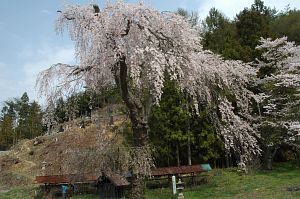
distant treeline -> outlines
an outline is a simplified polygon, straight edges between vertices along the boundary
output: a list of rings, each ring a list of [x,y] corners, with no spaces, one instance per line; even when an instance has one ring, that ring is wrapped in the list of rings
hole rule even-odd
[[[288,37],[289,41],[293,41],[298,45],[300,42],[300,36],[299,32],[300,28],[300,10],[289,8],[289,4],[284,11],[279,11],[274,8],[272,9],[264,5],[264,2],[260,0],[255,0],[253,4],[249,8],[245,8],[235,16],[234,20],[228,19],[222,12],[214,8],[210,10],[208,15],[202,23],[203,29],[203,44],[204,48],[212,51],[223,56],[224,58],[229,59],[242,60],[246,62],[256,61],[254,60],[260,57],[261,52],[256,49],[257,46],[261,37],[274,39],[286,36]]]
[[[42,134],[43,130],[42,121],[42,113],[41,106],[36,101],[30,102],[26,92],[19,98],[15,98],[12,100],[8,100],[4,102],[4,105],[1,111],[0,122],[0,149],[3,150],[10,148],[13,144],[17,143],[21,139],[31,139]]]
[[[27,93],[26,92],[19,98],[14,98],[11,100],[4,101],[3,104],[0,116],[0,150],[4,150],[8,149],[22,139],[32,139],[47,132],[49,127],[46,120],[45,110],[43,110],[37,101],[30,101]],[[87,91],[78,93],[64,99],[60,97],[55,104],[53,112],[53,125],[58,125],[76,118],[91,116],[91,111],[102,107],[106,104],[111,103],[121,103],[120,98],[116,96],[114,87],[101,92],[101,94],[92,93]]]

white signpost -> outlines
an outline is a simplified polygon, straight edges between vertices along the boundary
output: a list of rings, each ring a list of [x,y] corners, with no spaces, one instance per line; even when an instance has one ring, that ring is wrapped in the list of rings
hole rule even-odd
[[[172,176],[172,187],[173,195],[176,195],[177,190],[176,187],[176,177],[174,176]]]

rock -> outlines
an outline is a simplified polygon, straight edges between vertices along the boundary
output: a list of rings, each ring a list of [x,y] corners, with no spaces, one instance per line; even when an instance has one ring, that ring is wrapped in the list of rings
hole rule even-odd
[[[44,142],[44,140],[39,138],[35,138],[33,142],[33,145],[36,146]]]
[[[300,186],[292,186],[290,187],[289,187],[285,190],[292,192],[296,192],[300,191]]]

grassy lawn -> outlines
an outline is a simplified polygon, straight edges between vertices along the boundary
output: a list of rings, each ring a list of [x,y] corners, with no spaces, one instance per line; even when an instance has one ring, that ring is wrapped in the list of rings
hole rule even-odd
[[[273,171],[260,171],[251,175],[241,175],[234,170],[236,169],[216,169],[208,173],[208,183],[204,184],[200,186],[184,190],[184,195],[186,199],[212,199],[216,198],[220,199],[224,198],[245,199],[293,199],[300,198],[300,191],[294,192],[287,191],[287,187],[300,187],[300,168],[290,164],[285,163],[274,165]],[[33,199],[35,189],[31,187],[24,187],[22,188],[15,188],[5,193],[0,193],[0,199]],[[146,199],[172,199],[171,190],[169,189],[154,189],[146,191]],[[86,195],[84,196],[79,196],[71,197],[74,199],[95,199],[99,197],[92,195]]]
[[[3,193],[0,192],[0,199],[33,199],[34,197],[35,188],[31,187],[16,187],[7,192]]]
[[[232,169],[220,170],[222,169],[213,170],[208,176],[208,183],[191,189],[185,189],[184,194],[185,198],[190,199],[219,198],[252,199],[256,198],[267,199],[275,199],[300,198],[300,192],[290,192],[286,190],[289,187],[300,187],[300,169],[290,164],[280,164],[275,166],[273,171],[260,171],[252,175],[240,175]],[[148,190],[146,194],[146,199],[168,199],[172,198],[171,191],[170,189],[158,189],[154,190]]]
[[[21,187],[23,188],[16,187],[7,192],[3,193],[0,192],[0,199],[33,199],[34,197],[35,191],[36,189],[32,187]],[[99,199],[99,197],[95,195],[76,195],[78,196],[73,196],[72,199]]]

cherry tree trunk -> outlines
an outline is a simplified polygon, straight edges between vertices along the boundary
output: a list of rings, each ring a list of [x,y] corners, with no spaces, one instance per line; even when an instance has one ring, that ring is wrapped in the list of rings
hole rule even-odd
[[[227,151],[226,156],[226,168],[229,168],[230,166],[229,153]]]
[[[268,146],[264,151],[263,160],[263,168],[267,170],[271,170],[272,168],[272,162],[271,155],[271,151]]]
[[[188,141],[187,151],[188,157],[188,165],[192,165],[192,161],[191,158],[192,160],[191,155],[191,143],[189,138]]]
[[[133,139],[134,149],[146,147],[148,146],[148,138],[149,128],[147,119],[148,117],[147,112],[141,102],[141,99],[136,98],[129,88],[129,79],[127,76],[127,65],[125,60],[126,58],[124,55],[120,60],[118,64],[118,69],[116,77],[116,82],[120,89],[122,97],[129,111],[129,117],[131,122],[133,133]],[[137,169],[132,169],[132,192],[130,198],[135,199],[143,199],[145,191],[145,185],[144,181],[145,177],[145,174],[137,172],[136,173]],[[133,153],[133,156],[138,156],[138,153]],[[132,157],[132,159],[139,159],[139,157]]]
[[[278,147],[277,147],[273,149],[269,147],[266,147],[264,156],[263,163],[264,169],[271,170],[272,170],[273,162],[274,157],[277,151]]]
[[[146,122],[144,122],[140,117],[137,121],[134,115],[133,115],[131,116],[130,116],[132,123],[133,135],[133,139],[134,147],[138,148],[141,147],[146,147],[148,144],[148,136],[149,128]],[[132,169],[132,187],[130,199],[141,199],[145,198],[144,193],[145,195],[145,181],[144,183],[145,178],[145,174],[137,173],[134,172],[135,169]],[[133,156],[137,156],[140,154],[134,153],[133,152]],[[139,159],[139,157],[133,157],[131,158],[135,158]],[[134,167],[136,166],[135,164]]]
[[[297,149],[296,154],[296,162],[298,167],[300,167],[300,149]]]
[[[176,154],[177,166],[180,166],[180,155],[179,148],[179,144],[177,141],[176,146]]]
[[[144,180],[146,179],[137,176],[133,176],[132,179],[132,189],[130,195],[130,199],[144,199],[145,197],[145,184]]]

